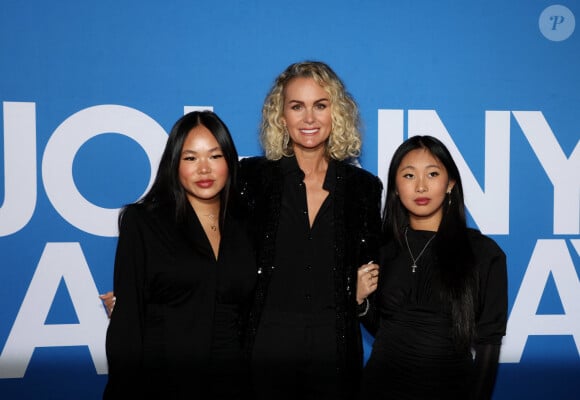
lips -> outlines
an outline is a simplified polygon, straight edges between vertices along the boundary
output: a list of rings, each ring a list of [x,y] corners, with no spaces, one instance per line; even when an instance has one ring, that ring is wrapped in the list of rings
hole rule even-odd
[[[317,133],[319,130],[318,128],[315,128],[311,129],[300,129],[300,132],[303,134],[309,135]]]
[[[198,187],[203,188],[208,188],[212,186],[214,182],[213,180],[203,180],[195,182]]]
[[[423,198],[417,198],[413,201],[418,205],[427,205],[430,201],[430,199],[429,198],[425,198],[421,197]]]

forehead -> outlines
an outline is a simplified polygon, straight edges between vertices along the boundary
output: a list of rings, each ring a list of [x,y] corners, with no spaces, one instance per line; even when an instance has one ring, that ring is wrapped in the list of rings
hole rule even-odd
[[[202,125],[198,125],[190,130],[187,135],[184,142],[183,146],[183,150],[189,150],[195,147],[201,147],[201,148],[218,146],[217,140],[214,136],[209,130],[209,129]]]
[[[418,148],[410,151],[403,157],[399,166],[399,169],[406,168],[417,168],[432,167],[436,167],[444,169],[444,166],[437,157],[432,154],[428,149],[424,148]]]
[[[307,77],[296,77],[289,81],[286,85],[284,91],[284,95],[287,100],[293,100],[298,99],[302,97],[313,97],[317,99],[324,98],[328,98],[329,94],[325,88],[316,82],[313,78]]]

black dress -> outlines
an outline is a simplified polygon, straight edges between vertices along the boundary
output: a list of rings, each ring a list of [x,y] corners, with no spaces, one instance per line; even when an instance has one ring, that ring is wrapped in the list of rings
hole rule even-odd
[[[214,256],[211,246],[193,209],[189,209],[186,223],[179,226],[174,223],[173,209],[161,206],[152,212],[141,205],[130,205],[122,218],[115,262],[114,291],[117,299],[107,332],[106,349],[109,366],[109,378],[104,395],[105,399],[128,398],[174,399],[195,398],[203,392],[213,398],[244,398],[249,379],[243,357],[241,334],[248,304],[252,297],[256,274],[254,254],[243,222],[232,217],[227,219],[223,230],[218,259]]]
[[[413,274],[411,267],[413,263],[406,247],[401,250],[392,243],[381,248],[381,266],[378,289],[375,295],[375,315],[379,322],[371,354],[363,373],[362,392],[361,398],[386,399],[469,399],[474,368],[471,351],[458,351],[451,338],[451,318],[450,305],[442,301],[440,286],[433,266],[432,245],[428,246],[417,262],[418,267]],[[507,314],[507,280],[505,255],[494,241],[474,230],[469,230],[469,237],[476,259],[476,273],[479,281],[476,303],[476,339],[474,345],[499,345],[505,333]],[[408,230],[408,238],[411,251],[416,258],[434,232]]]

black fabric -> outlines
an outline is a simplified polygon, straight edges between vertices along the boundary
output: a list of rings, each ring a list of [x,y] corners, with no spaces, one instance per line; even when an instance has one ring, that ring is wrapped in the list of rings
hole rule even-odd
[[[338,358],[335,331],[335,312],[333,311],[325,315],[319,313],[315,315],[311,313],[302,314],[295,312],[290,313],[277,311],[271,313],[267,308],[263,314],[252,354],[252,373],[254,385],[254,398],[260,400],[283,399],[319,400],[344,398],[340,382],[340,377],[336,369]]]
[[[168,207],[161,207],[149,212],[143,205],[133,205],[128,207],[122,219],[115,262],[114,291],[117,299],[107,332],[106,349],[109,365],[109,378],[104,395],[105,400],[125,397],[174,399],[191,398],[192,394],[202,392],[210,393],[213,399],[237,394],[241,399],[248,379],[242,376],[248,369],[242,358],[242,322],[253,293],[256,269],[253,252],[245,224],[230,217],[225,222],[218,259],[215,259],[211,246],[193,210],[189,210],[187,223],[178,227],[173,221],[174,211]],[[228,386],[223,386],[222,381],[228,382]]]
[[[372,260],[377,260],[380,237],[380,209],[382,185],[379,179],[366,171],[345,162],[330,161],[336,175],[334,181],[328,183],[334,186],[332,203],[333,238],[324,251],[333,251],[332,277],[328,285],[333,288],[334,320],[333,339],[336,343],[336,364],[332,370],[338,374],[342,398],[352,398],[358,386],[363,356],[360,328],[356,310],[356,271],[359,266]],[[276,257],[276,245],[281,212],[284,183],[283,161],[269,161],[260,156],[241,160],[241,194],[249,208],[258,260],[258,280],[255,301],[250,314],[247,348],[250,352],[262,321],[262,312],[266,308],[271,280],[277,274]],[[301,381],[287,380],[287,385],[301,385]],[[272,346],[285,346],[284,342],[276,342]],[[297,246],[295,251],[303,251]]]
[[[470,389],[470,400],[482,400],[491,399],[495,383],[501,346],[497,344],[480,344],[475,346],[475,354],[473,380]]]
[[[283,175],[283,191],[279,223],[276,238],[276,247],[274,263],[276,267],[276,274],[273,274],[269,286],[267,307],[284,312],[310,313],[314,314],[334,310],[334,286],[333,282],[334,250],[333,246],[334,228],[333,212],[334,200],[334,185],[329,183],[336,181],[333,163],[329,165],[324,187],[329,193],[319,210],[312,227],[310,227],[306,196],[306,189],[303,181],[304,173],[300,170],[295,158],[286,158],[281,160]]]
[[[326,176],[324,187],[329,193],[319,210],[311,227],[309,222],[304,175],[294,158],[281,159],[283,178],[283,191],[279,223],[276,238],[275,264],[277,272],[271,276],[268,291],[268,299],[261,320],[252,355],[256,398],[261,399],[270,399],[274,393],[280,399],[306,398],[323,399],[333,392],[332,399],[339,391],[339,382],[336,367],[337,360],[335,335],[335,305],[333,278],[334,252],[333,242],[334,232],[332,215],[335,177],[334,164],[330,163]],[[288,385],[289,377],[294,377],[292,385]]]
[[[476,372],[471,352],[458,350],[451,336],[451,314],[450,305],[442,300],[440,282],[433,266],[432,246],[428,246],[418,262],[416,272],[412,272],[412,260],[406,247],[401,249],[390,243],[381,249],[381,270],[378,289],[371,302],[371,308],[364,321],[376,335],[370,358],[364,370],[361,397],[374,396],[379,399],[464,399],[469,398],[475,387],[473,383]],[[474,230],[469,230],[469,237],[476,259],[476,270],[478,285],[476,303],[476,329],[475,348],[486,345],[499,346],[505,333],[507,318],[507,276],[505,255],[494,241]],[[432,232],[408,230],[409,246],[415,258],[432,236]],[[485,364],[487,370],[494,373],[489,364]],[[489,377],[484,380],[488,384],[493,381]],[[497,358],[487,360],[497,363]]]

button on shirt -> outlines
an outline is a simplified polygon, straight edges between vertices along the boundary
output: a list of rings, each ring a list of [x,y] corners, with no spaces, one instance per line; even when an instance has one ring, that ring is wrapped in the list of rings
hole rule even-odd
[[[282,174],[284,179],[280,218],[276,240],[275,266],[271,279],[267,301],[267,308],[290,313],[317,315],[314,320],[320,320],[323,313],[329,319],[333,319],[335,306],[334,291],[334,277],[333,270],[335,261],[334,238],[333,200],[336,177],[334,162],[329,162],[323,188],[329,192],[318,213],[311,228],[309,224],[304,176],[297,163],[295,157],[281,159]]]

